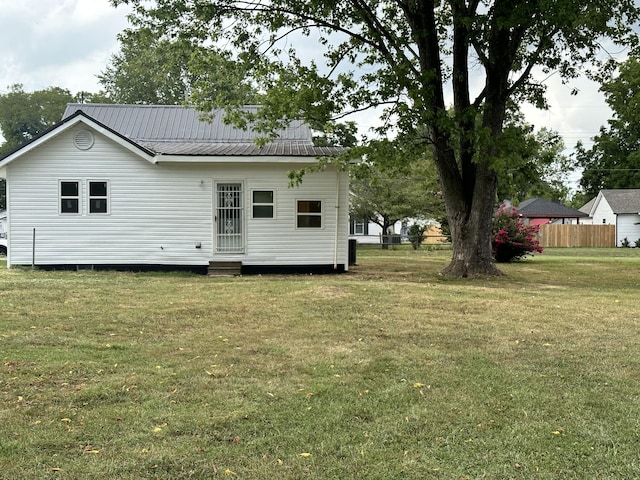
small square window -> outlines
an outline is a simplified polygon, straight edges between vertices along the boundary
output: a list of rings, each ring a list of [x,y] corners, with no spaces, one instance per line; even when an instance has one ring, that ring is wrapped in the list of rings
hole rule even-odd
[[[252,214],[253,218],[274,218],[274,192],[271,190],[254,190],[252,193]]]
[[[322,201],[315,201],[301,200],[297,202],[297,228],[322,228]]]
[[[104,214],[108,213],[108,183],[105,181],[89,181],[89,197],[88,201],[90,214]]]
[[[75,181],[61,181],[59,185],[60,193],[60,214],[77,214],[80,212],[79,191],[79,182]]]

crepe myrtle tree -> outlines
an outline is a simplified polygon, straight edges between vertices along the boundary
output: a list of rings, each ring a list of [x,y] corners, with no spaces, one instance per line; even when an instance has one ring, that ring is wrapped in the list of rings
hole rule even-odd
[[[545,108],[545,85],[534,80],[534,72],[546,76],[554,73],[569,81],[584,72],[598,72],[609,63],[601,45],[637,45],[633,29],[638,22],[640,9],[634,0],[345,0],[112,0],[113,5],[126,4],[133,6],[132,25],[155,31],[160,37],[220,48],[223,54],[238,61],[263,95],[256,119],[230,110],[226,117],[241,127],[251,120],[268,135],[294,117],[323,122],[377,106],[370,114],[380,114],[380,134],[389,129],[432,151],[445,201],[453,245],[452,259],[442,274],[459,277],[500,275],[491,255],[491,222],[496,203],[498,171],[507,163],[510,139],[502,133],[508,105],[528,101]],[[203,112],[221,106],[216,92],[202,82],[194,86],[191,99]]]

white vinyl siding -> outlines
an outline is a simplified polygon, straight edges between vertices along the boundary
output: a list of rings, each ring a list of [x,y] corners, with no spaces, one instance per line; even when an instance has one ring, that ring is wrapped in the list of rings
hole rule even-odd
[[[612,209],[604,197],[601,196],[597,204],[593,214],[593,224],[599,225],[606,224],[616,224],[616,216]]]
[[[616,229],[617,235],[617,245],[620,246],[626,237],[632,246],[635,246],[636,240],[640,239],[640,214],[619,214],[617,217],[617,224]]]
[[[206,265],[212,259],[239,259],[246,265],[327,265],[336,262],[346,266],[348,258],[348,176],[344,173],[337,174],[332,168],[306,175],[300,186],[289,188],[287,172],[300,166],[293,163],[253,163],[242,159],[237,163],[150,163],[95,131],[93,147],[87,151],[78,150],[73,143],[74,129],[70,129],[7,165],[9,207],[11,212],[11,265],[30,264],[32,257],[32,237],[35,228],[35,262],[42,265],[75,264],[115,264]],[[234,183],[243,178],[243,205],[251,205],[251,191],[274,190],[274,219],[253,218],[249,209],[244,208],[244,249],[242,255],[215,252],[215,183]],[[60,215],[59,179],[78,180],[81,190],[88,189],[88,181],[108,181],[108,214]],[[296,199],[318,199],[323,203],[323,229],[296,229]],[[340,183],[340,208],[336,208],[336,185]],[[87,192],[80,192],[80,204],[88,200]],[[89,211],[85,204],[79,209]],[[337,244],[337,258],[333,253]]]

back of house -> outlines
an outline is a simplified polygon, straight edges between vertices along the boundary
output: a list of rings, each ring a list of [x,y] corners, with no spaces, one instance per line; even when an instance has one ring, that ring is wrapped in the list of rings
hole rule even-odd
[[[313,146],[310,127],[299,121],[278,132],[277,139],[261,147],[256,144],[256,132],[234,128],[224,122],[222,112],[216,112],[211,121],[204,121],[192,107],[162,106],[71,104],[59,124],[0,160],[0,173],[6,177],[9,242],[8,265],[71,266],[80,268],[101,267],[181,267],[205,270],[212,265],[235,264],[240,271],[280,269],[343,271],[348,270],[348,174],[331,167],[305,175],[301,185],[291,187],[288,172],[314,165],[319,157],[339,154],[341,149]]]

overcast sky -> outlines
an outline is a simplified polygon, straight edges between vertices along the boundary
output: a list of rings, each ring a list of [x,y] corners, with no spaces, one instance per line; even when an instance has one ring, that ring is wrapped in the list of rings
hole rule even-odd
[[[21,83],[28,92],[52,86],[64,87],[74,93],[82,91],[96,92],[100,89],[96,77],[107,65],[110,55],[118,51],[117,34],[127,27],[126,15],[128,11],[125,7],[113,8],[108,0],[0,0],[0,93],[5,93],[12,84]],[[541,112],[525,106],[526,118],[537,127],[547,127],[555,130],[561,134],[569,152],[579,139],[590,146],[590,139],[609,118],[610,112],[598,90],[598,86],[585,80],[566,86],[562,85],[558,78],[552,76],[546,81],[550,85],[549,96],[550,110]],[[581,92],[576,96],[570,95],[572,87],[577,87]]]
[[[96,76],[104,69],[111,55],[119,50],[116,35],[127,26],[126,9],[112,7],[108,0],[0,0],[0,92],[6,92],[10,85],[21,83],[28,92],[52,86],[64,87],[74,93],[85,91],[97,92],[99,88]]]

